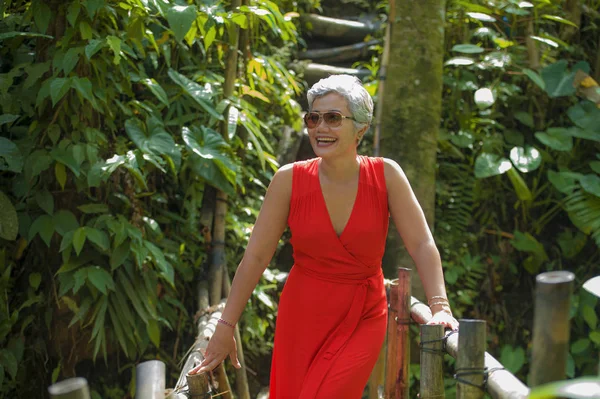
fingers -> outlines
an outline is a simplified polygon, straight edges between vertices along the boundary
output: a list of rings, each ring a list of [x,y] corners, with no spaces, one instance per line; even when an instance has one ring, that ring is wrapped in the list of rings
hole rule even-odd
[[[237,354],[237,350],[235,347],[229,355],[230,359],[232,363],[235,368],[240,369],[241,367],[241,365],[238,359]]]
[[[201,363],[201,364],[192,369],[188,374],[192,374],[192,375],[196,374],[205,373],[213,370],[222,362],[224,358],[223,356],[219,356],[207,355],[207,356]]]

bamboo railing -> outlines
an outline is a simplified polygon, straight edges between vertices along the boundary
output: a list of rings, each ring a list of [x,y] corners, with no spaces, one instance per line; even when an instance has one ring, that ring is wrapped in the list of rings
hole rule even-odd
[[[481,399],[486,391],[495,399],[527,399],[531,389],[524,384],[491,355],[485,351],[485,321],[460,319],[460,332],[451,332],[441,336],[440,331],[433,331],[430,326],[424,325],[433,318],[429,307],[411,296],[410,306],[394,308],[394,282],[390,291],[390,317],[397,320],[397,329],[400,330],[400,321],[410,318],[421,326],[421,399],[444,398],[443,373],[441,366],[443,353],[447,353],[457,359],[454,377],[457,381],[457,399]],[[566,375],[566,362],[569,339],[569,309],[574,276],[571,272],[559,271],[539,274],[536,279],[533,338],[533,352],[529,382],[533,386],[564,379]],[[390,384],[396,387],[393,395],[387,388],[385,399],[406,399],[409,395],[402,389],[408,382],[408,378],[398,373],[400,369],[408,367],[409,361],[408,357],[401,357],[397,348],[406,346],[406,343],[388,342],[388,364],[391,368],[386,376],[386,387]],[[399,273],[399,280],[410,280],[410,270],[402,269]],[[396,352],[397,356],[390,355],[390,345]],[[396,336],[397,340],[409,338]],[[402,364],[397,364],[399,358]]]

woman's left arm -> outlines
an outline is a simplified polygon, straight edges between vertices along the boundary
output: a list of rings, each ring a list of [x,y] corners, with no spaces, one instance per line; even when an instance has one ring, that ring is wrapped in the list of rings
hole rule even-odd
[[[458,328],[458,323],[452,315],[447,299],[440,254],[437,248],[423,212],[405,174],[401,168],[395,161],[384,158],[384,170],[388,196],[388,204],[392,218],[408,252],[414,261],[434,317],[429,324],[442,324],[454,330]]]

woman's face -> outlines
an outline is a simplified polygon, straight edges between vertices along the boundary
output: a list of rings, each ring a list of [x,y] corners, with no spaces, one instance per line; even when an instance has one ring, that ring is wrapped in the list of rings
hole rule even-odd
[[[337,112],[347,117],[353,117],[350,112],[346,101],[342,96],[336,93],[330,93],[314,100],[312,106],[312,112],[317,112],[321,114],[321,118],[316,126],[307,129],[313,150],[318,157],[328,157],[350,153],[355,155],[356,153],[358,135],[360,131],[356,131],[352,119],[342,119],[339,126],[332,126],[326,122],[326,118],[323,114],[329,112]],[[331,123],[334,125],[338,123]]]

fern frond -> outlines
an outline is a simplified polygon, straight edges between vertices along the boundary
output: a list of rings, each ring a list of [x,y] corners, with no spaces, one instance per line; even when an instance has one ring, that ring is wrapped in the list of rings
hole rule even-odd
[[[582,189],[577,189],[567,197],[565,204],[565,208],[574,224],[586,234],[590,234],[595,241],[596,245],[600,247],[600,198],[586,192]]]

